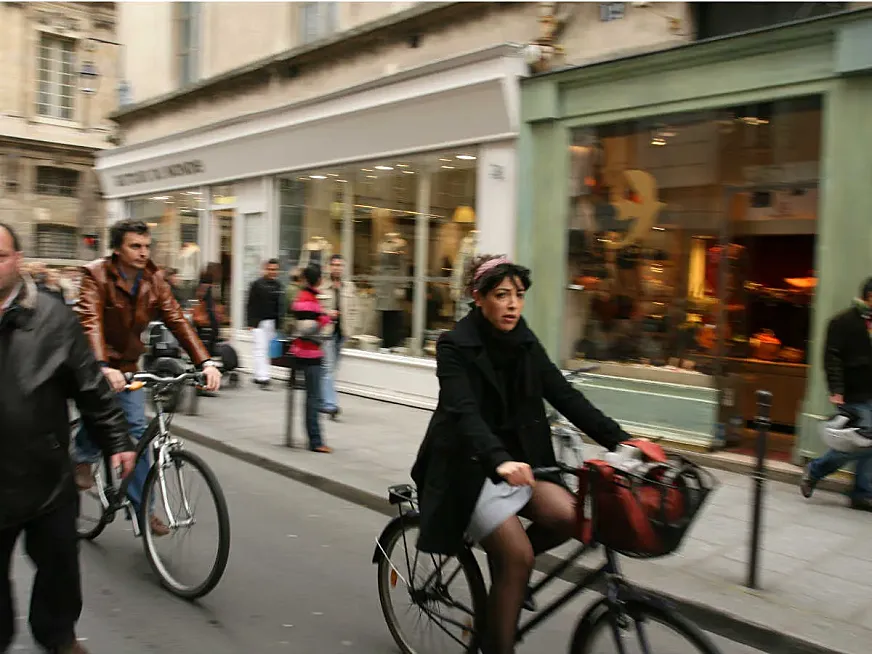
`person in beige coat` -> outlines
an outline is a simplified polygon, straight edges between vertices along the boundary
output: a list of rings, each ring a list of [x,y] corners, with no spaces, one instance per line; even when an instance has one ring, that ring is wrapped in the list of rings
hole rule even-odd
[[[322,384],[321,412],[329,415],[335,421],[340,413],[338,396],[335,386],[335,375],[338,365],[342,346],[348,335],[356,334],[359,315],[356,290],[354,283],[344,278],[345,262],[341,255],[335,253],[331,258],[329,266],[329,275],[322,282],[319,297],[328,315],[332,316],[332,322],[325,330]]]

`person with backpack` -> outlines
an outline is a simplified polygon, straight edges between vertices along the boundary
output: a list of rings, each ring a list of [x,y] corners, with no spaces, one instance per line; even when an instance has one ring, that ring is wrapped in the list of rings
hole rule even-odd
[[[291,353],[304,373],[306,390],[306,427],[310,449],[315,452],[324,453],[332,452],[331,448],[324,444],[321,432],[320,419],[321,391],[322,386],[323,334],[324,328],[330,325],[334,317],[325,312],[318,299],[318,286],[321,280],[321,267],[317,264],[309,264],[302,272],[303,286],[294,300],[292,310],[296,326],[296,336],[291,345]]]

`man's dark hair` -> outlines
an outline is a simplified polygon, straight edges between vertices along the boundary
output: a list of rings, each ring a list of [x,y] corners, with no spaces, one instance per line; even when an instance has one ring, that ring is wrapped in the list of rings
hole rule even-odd
[[[279,265],[279,260],[276,258],[270,258],[266,263],[266,265]]]
[[[13,228],[8,224],[4,222],[0,222],[0,228],[5,229],[9,234],[12,240],[13,248],[15,252],[22,252],[20,241],[17,234]]]
[[[337,253],[332,255],[330,259],[330,263],[332,263],[336,261],[344,261],[344,257],[340,254]]]
[[[303,270],[302,275],[308,286],[314,286],[318,284],[322,276],[321,266],[315,263],[311,263]]]
[[[148,226],[144,221],[136,219],[126,219],[113,224],[110,230],[110,246],[113,250],[117,250],[123,245],[126,234],[131,233],[139,235],[149,235],[150,231]]]
[[[861,294],[861,299],[866,301],[871,294],[872,296],[872,278],[868,278],[864,283],[861,290],[862,296]]]

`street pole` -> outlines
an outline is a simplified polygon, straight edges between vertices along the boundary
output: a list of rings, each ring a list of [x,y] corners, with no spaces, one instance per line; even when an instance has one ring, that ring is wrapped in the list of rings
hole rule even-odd
[[[772,403],[772,392],[759,389],[756,393],[757,401],[757,461],[753,477],[754,481],[754,492],[752,526],[747,586],[753,589],[758,589],[758,576],[763,496],[766,476],[765,461],[767,446],[767,438],[770,425],[770,415]]]

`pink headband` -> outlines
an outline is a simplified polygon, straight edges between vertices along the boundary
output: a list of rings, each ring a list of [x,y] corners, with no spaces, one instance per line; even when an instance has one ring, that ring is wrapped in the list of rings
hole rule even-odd
[[[476,283],[485,274],[500,265],[512,263],[507,258],[503,257],[496,257],[498,258],[491,259],[482,264],[476,271],[473,278],[473,282]]]

